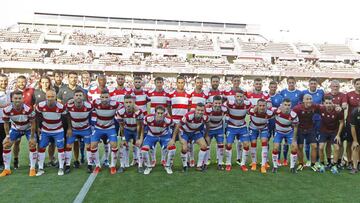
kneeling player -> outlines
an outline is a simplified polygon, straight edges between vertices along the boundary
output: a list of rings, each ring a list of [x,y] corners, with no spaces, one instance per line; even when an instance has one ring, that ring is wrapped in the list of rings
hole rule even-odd
[[[175,141],[175,137],[172,139],[170,127],[173,125],[173,121],[170,117],[166,116],[166,111],[164,107],[159,105],[155,109],[155,114],[151,114],[145,117],[144,124],[147,128],[147,135],[144,140],[143,147],[141,148],[141,152],[146,168],[144,172],[145,176],[151,173],[152,167],[150,160],[149,150],[155,146],[158,141],[162,149],[167,149],[165,155],[166,158],[165,169],[168,174],[172,174],[173,172],[171,168],[175,154],[176,150]]]
[[[87,152],[87,157],[88,165],[87,170],[90,174],[92,171],[92,165],[90,144],[90,140],[91,130],[89,122],[89,119],[93,110],[92,105],[88,102],[84,100],[84,92],[81,90],[76,90],[74,94],[73,100],[69,100],[66,105],[66,109],[68,113],[68,123],[67,140],[67,144],[65,152],[65,160],[66,164],[65,171],[66,174],[70,172],[70,167],[72,156],[72,145],[76,139],[83,139]]]
[[[30,165],[30,169],[29,176],[36,176],[35,166],[37,157],[36,156],[36,143],[34,134],[35,132],[35,113],[32,108],[23,103],[23,96],[21,91],[14,91],[12,95],[12,103],[8,106],[3,109],[4,130],[6,135],[3,146],[3,157],[5,168],[0,175],[0,177],[6,176],[11,174],[10,166],[11,158],[11,148],[15,141],[20,140],[23,135],[25,135],[29,142],[29,147],[30,155],[29,153]],[[10,127],[10,121],[11,123],[11,130]]]
[[[249,144],[250,140],[246,123],[245,119],[249,109],[251,105],[250,101],[244,100],[245,96],[243,90],[237,90],[235,93],[235,101],[228,101],[224,104],[228,109],[227,133],[226,142],[227,141],[225,155],[226,153],[226,171],[231,171],[232,151],[232,146],[236,137],[243,145],[243,150],[241,164],[241,169],[244,171],[248,171],[248,170],[245,164],[248,156],[249,148]]]
[[[204,161],[206,154],[207,149],[207,145],[203,135],[208,136],[209,124],[209,120],[208,116],[204,115],[205,107],[203,103],[198,103],[196,106],[195,111],[191,111],[184,115],[180,123],[176,125],[173,135],[173,142],[180,131],[179,137],[182,147],[182,152],[181,156],[183,165],[183,171],[187,173],[188,167],[188,158],[187,154],[188,150],[188,144],[189,140],[192,140],[200,146],[199,156],[196,169],[199,171],[204,171],[205,169],[204,165],[205,165]],[[204,123],[206,124],[205,133],[204,132]]]
[[[251,157],[252,159],[251,170],[256,171],[257,159],[256,149],[257,143],[257,138],[260,137],[262,145],[262,151],[261,153],[262,157],[261,166],[261,170],[260,168],[261,173],[266,173],[266,169],[270,167],[267,162],[268,152],[268,137],[269,139],[268,120],[273,118],[274,114],[272,111],[267,109],[267,102],[263,99],[259,99],[256,106],[249,110],[250,120],[249,129],[250,133],[251,147]]]
[[[143,126],[142,122],[143,118],[143,112],[135,106],[135,98],[130,95],[124,95],[124,106],[117,111],[116,118],[119,123],[119,127],[120,127],[119,131],[120,137],[126,142],[121,144],[121,148],[120,167],[118,173],[124,172],[125,167],[129,167],[129,148],[130,142],[135,143],[133,146],[134,150],[133,158],[134,162],[138,162],[139,170],[142,170],[142,162],[140,159],[140,147],[142,143],[143,137]]]
[[[273,167],[273,172],[276,173],[278,168],[278,157],[280,144],[281,144],[283,139],[286,139],[289,144],[291,144],[291,149],[290,170],[292,173],[296,173],[295,166],[297,159],[297,147],[296,140],[298,128],[298,124],[299,120],[297,114],[293,111],[291,111],[291,99],[285,98],[282,103],[282,104],[275,112],[275,133],[273,149],[272,155]]]
[[[337,174],[338,170],[336,164],[337,159],[338,161],[339,155],[339,143],[341,142],[340,135],[342,131],[344,124],[344,115],[342,111],[336,111],[332,96],[324,96],[324,106],[321,106],[320,111],[321,118],[320,135],[319,146],[320,154],[319,152],[321,165],[320,168],[320,172],[325,172],[324,154],[324,150],[325,144],[330,142],[334,147],[334,155],[333,162],[327,164],[330,164],[332,173]]]
[[[215,137],[217,144],[216,152],[217,156],[218,169],[220,170],[224,170],[223,164],[224,148],[224,140],[223,119],[224,117],[227,112],[227,108],[226,107],[222,105],[222,97],[220,96],[214,96],[213,99],[213,103],[211,104],[206,105],[206,113],[209,117],[209,133],[207,137],[205,137],[206,140],[208,145],[207,154],[205,159],[205,163],[207,163],[210,158],[210,152],[211,140]]]
[[[117,141],[117,134],[115,128],[114,122],[115,114],[119,107],[119,103],[113,100],[110,100],[109,92],[105,88],[100,95],[100,99],[93,100],[93,107],[94,109],[93,114],[93,118],[96,118],[96,121],[94,131],[91,137],[91,145],[92,159],[94,160],[96,167],[94,171],[96,173],[100,172],[101,169],[98,149],[98,145],[100,138],[104,136],[110,141],[111,148],[111,156],[110,173],[115,175],[116,171],[117,153],[118,152]]]

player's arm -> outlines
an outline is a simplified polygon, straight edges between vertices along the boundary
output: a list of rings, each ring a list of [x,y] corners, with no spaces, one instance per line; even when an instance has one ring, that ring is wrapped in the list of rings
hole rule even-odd
[[[66,115],[67,119],[68,127],[66,135],[68,136],[66,137],[71,137],[72,135],[72,125],[70,113],[69,113]]]
[[[176,124],[172,137],[172,139],[174,142],[175,143],[176,138],[178,135],[180,130],[181,124],[182,123],[177,123],[179,124]]]
[[[351,119],[350,123],[351,129],[351,133],[353,140],[352,146],[352,150],[354,150],[354,149],[359,147],[359,144],[357,139],[356,124],[356,115],[358,110],[359,109],[355,110],[351,113]]]
[[[209,132],[210,126],[209,122],[206,122],[205,125],[205,129],[204,136],[205,140],[209,135],[208,136]]]
[[[342,119],[343,120],[339,120],[339,128],[337,134],[335,138],[335,141],[338,143],[336,144],[340,144],[341,141],[340,136],[344,126],[344,120]]]
[[[7,120],[5,121],[4,122],[4,129],[6,137],[6,139],[9,139],[10,137],[9,132],[10,134],[10,122],[11,121]]]
[[[296,142],[297,143],[298,129],[298,124],[297,124],[293,126],[293,139],[292,144],[294,144],[294,146]]]

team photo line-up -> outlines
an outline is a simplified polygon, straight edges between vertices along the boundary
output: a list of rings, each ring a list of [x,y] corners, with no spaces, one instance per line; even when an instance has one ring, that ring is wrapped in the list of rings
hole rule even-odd
[[[155,89],[143,90],[143,77],[133,77],[133,88],[125,87],[125,74],[116,75],[116,87],[107,87],[107,75],[98,75],[96,85],[90,86],[90,73],[68,72],[67,77],[68,84],[62,84],[62,73],[56,72],[54,80],[45,75],[41,77],[34,88],[27,85],[27,78],[21,75],[17,77],[14,88],[10,91],[8,87],[8,77],[4,74],[0,74],[0,132],[2,144],[0,166],[2,171],[0,177],[4,177],[13,173],[11,165],[13,155],[13,169],[19,168],[20,141],[24,134],[27,138],[30,164],[29,176],[42,176],[45,172],[44,167],[58,167],[58,175],[70,174],[71,168],[79,168],[81,164],[87,165],[87,173],[98,173],[104,168],[109,168],[111,174],[122,173],[130,166],[137,167],[137,172],[149,175],[157,163],[156,148],[158,142],[161,148],[161,158],[159,162],[168,174],[173,174],[173,165],[176,153],[180,154],[182,165],[182,172],[187,172],[191,166],[202,172],[206,171],[211,162],[211,141],[216,140],[215,150],[217,170],[232,171],[232,148],[236,147],[236,163],[243,172],[260,170],[261,174],[271,170],[275,174],[280,166],[289,166],[291,173],[297,173],[305,168],[322,173],[329,169],[334,175],[347,168],[352,175],[358,172],[360,124],[360,78],[352,80],[354,90],[346,93],[340,92],[340,83],[336,80],[331,80],[330,91],[325,93],[320,87],[317,78],[309,79],[308,89],[303,91],[296,89],[296,78],[287,77],[287,88],[279,91],[277,81],[270,81],[268,93],[263,91],[263,82],[261,78],[254,78],[252,91],[246,91],[240,87],[241,76],[233,76],[231,80],[232,87],[224,90],[219,90],[220,76],[211,76],[209,89],[204,90],[202,77],[195,77],[195,88],[191,91],[185,90],[186,79],[180,75],[176,79],[176,88],[171,91],[164,90],[164,78],[156,77],[154,81]],[[194,144],[199,146],[198,159],[195,163]],[[46,149],[48,149],[49,163],[44,163]],[[100,143],[104,148],[104,156],[99,155]],[[258,164],[257,155],[258,149],[261,153],[261,159]],[[273,145],[273,150],[269,152],[269,144]],[[57,162],[54,156],[57,147]],[[288,164],[288,153],[291,159]]]

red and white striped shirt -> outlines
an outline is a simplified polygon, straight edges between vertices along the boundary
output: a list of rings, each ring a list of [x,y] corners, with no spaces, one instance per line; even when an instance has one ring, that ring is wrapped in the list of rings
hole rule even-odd
[[[190,94],[190,107],[191,109],[195,109],[197,104],[199,103],[203,103],[205,106],[207,99],[208,101],[209,96],[206,92],[202,91],[201,93],[196,93],[195,90]]]
[[[248,99],[251,103],[253,107],[254,106],[257,105],[257,101],[260,99],[263,99],[268,102],[270,101],[270,97],[269,94],[268,94],[264,92],[259,93],[247,92],[246,95],[247,101]]]
[[[233,89],[228,89],[224,91],[223,90],[223,94],[225,98],[229,101],[235,101],[236,91]],[[246,91],[244,91],[244,90],[240,88],[240,91],[241,89],[244,93],[244,95],[246,95]]]
[[[124,96],[128,94],[133,95],[133,91],[129,88],[113,88],[109,90],[109,92],[111,100],[112,100],[116,101],[123,105],[124,103]]]
[[[25,131],[30,129],[31,127],[31,122],[35,117],[35,111],[30,107],[25,104],[23,104],[22,108],[19,112],[14,108],[12,104],[10,104],[10,105],[4,108],[3,111],[3,120],[6,122],[11,122],[11,128],[20,131]]]
[[[293,126],[298,124],[299,123],[299,119],[297,115],[294,111],[292,111],[288,114],[286,114],[282,113],[280,109],[278,109],[274,112],[275,116],[275,123],[276,121],[275,127],[276,131],[282,133],[288,133],[292,131],[293,130]]]
[[[249,110],[250,120],[249,128],[252,129],[256,130],[256,129],[260,130],[267,129],[268,125],[268,121],[274,117],[274,112],[268,109],[263,113],[259,113],[254,111],[254,108],[252,108]]]
[[[89,102],[91,103],[95,100],[100,98],[101,93],[102,89],[101,89],[97,86],[93,86],[89,89],[88,94],[88,96],[87,94]],[[106,87],[104,88],[108,90],[108,88]]]
[[[219,90],[213,90],[211,89],[207,92],[208,96],[207,103],[212,103],[213,101],[213,97],[216,96],[223,96],[223,92]]]
[[[148,130],[148,135],[153,136],[162,136],[167,135],[170,131],[170,126],[174,125],[173,124],[173,122],[172,118],[168,117],[169,116],[164,117],[164,120],[160,122],[157,122],[155,118],[156,117],[154,114],[150,114],[146,116],[144,120],[144,125],[146,125]]]
[[[200,119],[196,119],[195,116],[195,111],[191,111],[187,113],[186,113],[181,120],[180,125],[181,123],[181,130],[187,133],[191,133],[198,132],[202,130],[204,124],[209,122],[209,118],[207,115],[203,115]]]
[[[141,120],[145,117],[140,109],[136,109],[135,111],[130,113],[126,111],[125,107],[121,107],[116,113],[116,119],[119,123],[123,123],[124,124],[124,128],[129,130],[132,131],[136,131],[137,129],[137,121]]]
[[[190,101],[190,93],[189,95],[186,91],[180,92],[176,91],[169,93],[170,103],[171,103],[172,117],[174,123],[179,123],[180,121],[186,113],[188,113]]]
[[[223,119],[226,114],[228,110],[226,106],[221,106],[221,110],[219,111],[214,111],[213,106],[212,104],[207,104],[205,110],[207,116],[208,114],[209,118],[209,130],[216,130],[222,128],[223,124]]]
[[[65,106],[71,120],[72,129],[77,130],[85,130],[89,128],[90,127],[89,120],[90,117],[93,110],[92,104],[84,100],[82,107],[78,108],[75,105],[73,101],[69,102],[65,105]]]
[[[135,96],[135,103],[138,108],[142,110],[143,113],[146,117],[147,113],[147,104],[149,100],[147,96],[147,91],[143,90],[138,91],[135,89],[134,88],[133,92]]]
[[[96,99],[95,101],[94,99],[93,106],[94,109],[92,118],[97,120],[96,121],[95,128],[102,129],[108,129],[115,128],[114,121],[115,115],[120,105],[120,103],[116,101],[112,100],[109,103],[109,105],[105,106],[102,104],[100,99]]]
[[[239,105],[238,105],[233,101],[228,101],[224,104],[228,109],[228,117],[227,124],[228,122],[228,127],[235,128],[241,128],[246,127],[246,123],[245,119],[249,109],[250,109],[251,105],[250,101],[244,100],[243,104]]]
[[[41,118],[42,122],[42,126],[41,130],[48,133],[56,133],[63,132],[63,127],[62,123],[61,116],[66,114],[66,110],[64,106],[60,102],[56,102],[54,106],[50,108],[47,104],[47,101],[41,101],[36,107],[36,112]]]
[[[154,89],[152,90],[150,90],[147,94],[150,104],[150,113],[153,114],[155,113],[155,110],[156,106],[160,105],[167,109],[167,106],[170,101],[168,93],[164,90],[163,90],[159,92]]]

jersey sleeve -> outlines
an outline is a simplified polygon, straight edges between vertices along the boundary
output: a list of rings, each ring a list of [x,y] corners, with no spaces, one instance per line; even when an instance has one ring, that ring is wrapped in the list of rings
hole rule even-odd
[[[355,109],[351,112],[350,123],[352,126],[356,126],[357,124],[357,119],[358,109]]]
[[[2,111],[3,111],[3,117],[2,117],[5,122],[9,122],[10,121],[10,117],[9,113],[5,111],[5,107]]]

